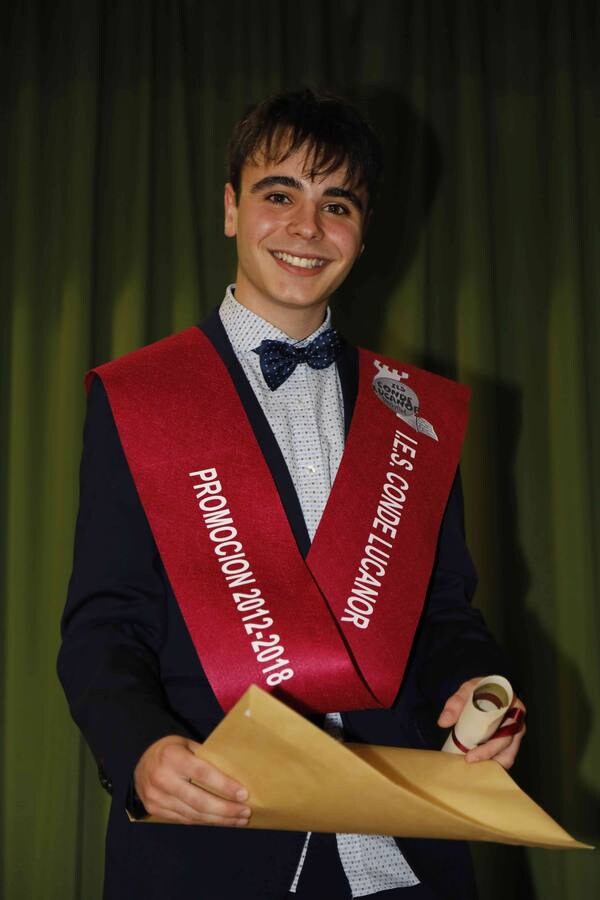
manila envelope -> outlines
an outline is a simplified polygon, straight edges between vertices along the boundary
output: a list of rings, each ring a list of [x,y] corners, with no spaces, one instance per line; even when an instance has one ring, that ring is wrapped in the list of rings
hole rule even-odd
[[[247,787],[252,813],[248,828],[345,833],[369,833],[408,837],[478,840],[550,848],[584,848],[589,846],[576,841],[518,787],[506,771],[492,760],[468,765],[462,757],[441,752],[344,743],[335,740],[271,695],[252,685],[202,745],[198,755]],[[142,821],[159,821],[152,816]]]

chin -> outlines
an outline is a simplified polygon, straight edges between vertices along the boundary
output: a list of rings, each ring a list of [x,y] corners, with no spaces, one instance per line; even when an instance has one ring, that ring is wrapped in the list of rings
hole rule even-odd
[[[308,309],[321,306],[327,303],[330,295],[326,295],[310,296],[300,295],[291,292],[280,294],[277,299],[279,303],[289,308],[304,309]]]
[[[307,308],[322,305],[328,301],[336,286],[324,286],[317,290],[316,286],[308,285],[305,287],[286,284],[281,286],[281,288],[276,295],[278,300],[288,306],[301,307]]]

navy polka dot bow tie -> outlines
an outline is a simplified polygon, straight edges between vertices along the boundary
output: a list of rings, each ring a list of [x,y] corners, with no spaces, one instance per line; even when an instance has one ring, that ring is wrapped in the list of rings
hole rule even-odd
[[[335,329],[327,329],[306,345],[299,348],[296,344],[275,340],[264,339],[258,348],[254,348],[254,352],[259,355],[262,373],[269,388],[274,391],[291,376],[298,364],[304,362],[314,369],[324,369],[333,363],[339,355],[341,347],[341,341]]]

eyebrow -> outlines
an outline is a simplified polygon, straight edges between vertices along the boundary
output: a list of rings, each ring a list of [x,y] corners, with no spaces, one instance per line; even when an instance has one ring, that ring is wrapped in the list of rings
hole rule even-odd
[[[283,186],[300,191],[304,190],[303,184],[298,180],[292,177],[283,175],[267,176],[254,183],[250,189],[250,194],[258,193],[264,189],[279,186]],[[348,200],[359,212],[363,213],[363,204],[359,197],[352,191],[346,188],[333,186],[325,189],[323,195],[327,197],[340,198]]]

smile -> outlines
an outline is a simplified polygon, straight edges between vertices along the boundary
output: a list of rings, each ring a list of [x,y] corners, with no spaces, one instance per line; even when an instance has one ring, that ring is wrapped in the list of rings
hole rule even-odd
[[[281,251],[271,251],[274,258],[293,266],[305,269],[311,269],[322,268],[329,260],[319,257],[303,257],[297,256]]]

